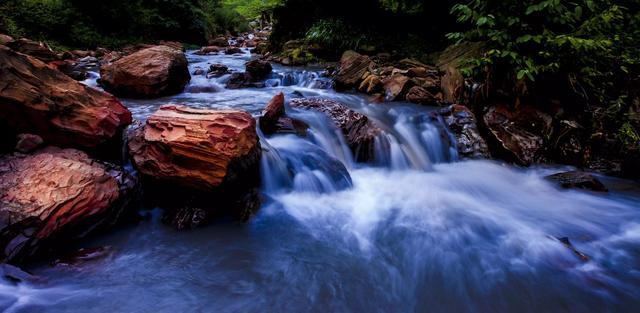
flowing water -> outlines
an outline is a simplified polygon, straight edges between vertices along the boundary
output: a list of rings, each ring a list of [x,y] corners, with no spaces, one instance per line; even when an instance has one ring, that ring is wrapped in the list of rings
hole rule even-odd
[[[31,271],[47,280],[38,283],[0,284],[0,306],[8,312],[544,312],[640,312],[640,196],[634,183],[602,177],[612,192],[603,194],[558,189],[542,178],[567,168],[540,168],[522,169],[487,161],[460,161],[452,145],[453,139],[442,125],[425,117],[430,109],[404,104],[370,104],[362,97],[321,88],[331,84],[315,69],[277,67],[267,89],[224,90],[225,77],[210,80],[195,76],[185,93],[164,99],[125,102],[137,119],[143,120],[164,103],[182,103],[201,108],[241,108],[257,115],[276,92],[282,91],[288,96],[318,96],[339,100],[376,121],[386,131],[376,139],[375,161],[368,165],[355,162],[338,130],[322,115],[289,109],[289,114],[307,122],[311,127],[307,139],[285,134],[261,138],[264,151],[262,162],[265,202],[258,214],[247,224],[224,220],[194,231],[178,232],[160,222],[161,208],[143,208],[149,218],[141,223],[83,243],[84,247],[109,245],[115,250],[108,258],[79,266],[36,266]],[[235,56],[190,56],[191,70],[208,67],[208,63],[223,63],[235,70],[242,70],[248,54]],[[559,241],[559,237],[569,237],[576,249],[590,257],[586,263]],[[96,84],[95,77],[85,83]]]

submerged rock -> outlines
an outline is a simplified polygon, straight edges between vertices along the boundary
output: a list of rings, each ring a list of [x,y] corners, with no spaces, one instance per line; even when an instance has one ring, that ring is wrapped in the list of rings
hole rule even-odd
[[[119,96],[139,98],[153,98],[182,92],[190,79],[187,60],[183,52],[167,46],[154,46],[136,52],[101,67],[100,71],[101,77],[100,82],[105,89]]]
[[[134,130],[129,135],[128,145],[130,155],[135,166],[152,188],[147,189],[160,199],[168,198],[166,205],[184,207],[186,202],[189,206],[205,209],[210,214],[220,211],[226,211],[246,220],[257,208],[251,203],[240,203],[240,200],[259,186],[260,179],[259,166],[261,151],[254,118],[247,112],[235,110],[200,110],[181,106],[169,105],[162,107],[148,119],[145,126]],[[180,192],[180,197],[175,197],[176,192]]]
[[[548,176],[545,178],[556,183],[563,188],[585,189],[588,190],[602,192],[607,192],[608,190],[603,183],[598,180],[595,176],[586,172],[578,171],[572,171],[568,172],[560,173]]]
[[[83,237],[91,232],[112,226],[118,221],[131,196],[136,184],[135,180],[120,168],[109,164],[96,162],[80,151],[71,149],[48,148],[32,155],[17,154],[3,157],[0,161],[0,248],[0,260],[13,262],[30,259],[59,244],[66,245],[73,239]]]
[[[456,137],[457,150],[460,157],[463,158],[482,159],[490,157],[488,146],[478,130],[476,117],[467,107],[460,105],[451,105],[437,111],[433,116],[441,116],[449,129]]]
[[[122,140],[119,135],[125,127],[131,123],[131,113],[112,95],[84,85],[56,70],[49,67],[44,63],[31,57],[17,53],[0,45],[0,103],[3,107],[0,111],[0,123],[16,133],[29,133],[41,136],[47,143],[68,147],[95,148],[109,142],[114,142]]]
[[[316,111],[325,114],[342,132],[357,161],[364,162],[372,160],[374,155],[375,143],[375,138],[382,133],[382,130],[371,121],[368,117],[349,108],[343,104],[333,100],[316,98],[300,98],[291,100],[290,105],[295,108]]]

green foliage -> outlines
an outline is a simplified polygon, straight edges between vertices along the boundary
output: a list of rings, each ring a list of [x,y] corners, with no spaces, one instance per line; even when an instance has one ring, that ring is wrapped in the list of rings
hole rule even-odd
[[[340,20],[334,19],[329,20],[321,20],[315,23],[307,32],[305,37],[309,42],[319,44],[327,49],[339,51],[349,50],[350,49],[356,50],[365,42],[367,38],[363,32],[347,24]]]
[[[224,0],[223,3],[226,8],[229,8],[234,10],[244,17],[248,19],[257,19],[261,17],[265,13],[269,13],[279,6],[283,5],[284,0]]]

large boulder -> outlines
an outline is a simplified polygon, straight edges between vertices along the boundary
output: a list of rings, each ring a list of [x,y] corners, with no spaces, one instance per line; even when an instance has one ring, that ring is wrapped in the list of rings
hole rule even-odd
[[[42,42],[33,41],[25,38],[20,39],[11,41],[6,43],[7,46],[15,51],[32,56],[44,62],[49,62],[61,59],[48,45]]]
[[[494,154],[502,159],[522,165],[527,166],[539,160],[544,140],[551,131],[552,118],[530,106],[522,106],[517,109],[512,109],[505,105],[499,104],[490,107],[488,111],[484,116],[484,123],[489,132],[488,140],[493,149]]]
[[[340,66],[336,75],[335,78],[336,87],[342,89],[347,89],[359,86],[360,82],[364,79],[364,75],[369,71],[369,67],[372,65],[372,61],[368,56],[362,55],[354,51],[346,51],[342,56],[340,62]]]
[[[84,236],[94,231],[103,230],[119,221],[136,185],[136,181],[118,167],[90,159],[85,153],[71,149],[48,148],[32,155],[17,154],[3,157],[0,161],[0,258],[2,262],[19,262],[40,255],[59,244],[67,247],[71,240]]]
[[[28,133],[39,135],[48,143],[68,147],[95,148],[110,142],[119,141],[121,132],[132,120],[130,112],[112,95],[84,85],[56,70],[49,67],[44,63],[36,59],[0,46],[0,106],[0,126],[4,126],[15,134]]]
[[[187,60],[183,52],[167,46],[154,46],[136,52],[101,67],[100,71],[101,77],[100,82],[105,89],[119,96],[139,98],[151,98],[175,94],[182,92],[190,79]]]
[[[259,166],[261,151],[254,118],[247,112],[235,110],[207,110],[193,109],[182,106],[169,105],[162,107],[147,119],[146,126],[135,129],[129,134],[128,147],[133,163],[145,180],[160,199],[170,196],[167,205],[179,207],[188,203],[208,213],[215,213],[224,209],[242,219],[247,219],[256,208],[253,204],[247,207],[244,197],[258,188],[260,179]],[[176,191],[180,194],[176,202]],[[233,203],[239,203],[234,208]]]
[[[454,135],[456,139],[456,146],[459,156],[464,159],[470,158],[473,159],[480,159],[489,158],[490,156],[487,144],[480,134],[477,125],[477,121],[474,114],[466,107],[461,105],[451,105],[432,113],[435,118],[441,117],[448,128]]]
[[[343,104],[329,99],[313,98],[299,98],[290,100],[290,106],[294,108],[316,111],[324,114],[342,131],[347,143],[354,154],[357,161],[364,162],[373,160],[375,145],[375,138],[381,134],[382,130],[372,121],[368,117],[349,108]]]
[[[258,60],[252,60],[245,63],[246,72],[249,73],[254,80],[259,80],[266,79],[270,75],[272,71],[272,67],[270,63],[266,61]]]

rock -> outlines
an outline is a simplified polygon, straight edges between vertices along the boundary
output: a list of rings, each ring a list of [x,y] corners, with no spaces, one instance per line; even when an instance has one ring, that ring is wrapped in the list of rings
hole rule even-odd
[[[109,64],[114,62],[118,60],[123,56],[121,52],[113,51],[102,56],[99,62],[102,65]]]
[[[370,75],[364,80],[363,80],[358,89],[360,92],[364,92],[368,94],[372,94],[380,92],[384,89],[384,85],[381,79],[376,75]]]
[[[182,43],[175,41],[164,41],[164,40],[159,42],[159,45],[166,46],[170,47],[176,50],[183,52],[185,51],[184,45]]]
[[[85,64],[80,64],[76,62],[69,60],[63,61],[54,61],[49,63],[49,66],[52,66],[73,79],[78,81],[82,81],[86,79],[88,75],[86,69]]]
[[[413,67],[407,70],[407,76],[414,78],[415,77],[423,78],[428,77],[428,72],[426,68],[424,67]]]
[[[411,87],[412,83],[409,77],[400,74],[396,74],[387,78],[383,81],[385,93],[386,100],[390,101],[399,100],[408,92]]]
[[[400,60],[397,64],[399,68],[408,70],[412,68],[423,68],[427,69],[434,68],[414,59],[405,58],[405,59]]]
[[[405,98],[409,102],[418,104],[429,105],[436,105],[437,102],[434,96],[430,92],[423,88],[418,86],[413,86],[408,92]]]
[[[279,119],[285,116],[285,108],[284,104],[285,100],[284,94],[280,92],[266,105],[259,120],[259,124],[262,131],[266,134],[271,134],[276,132],[277,128],[277,124]]]
[[[57,245],[69,245],[72,240],[83,237],[92,232],[105,229],[119,221],[136,185],[135,180],[118,167],[90,159],[85,153],[71,149],[48,148],[32,155],[17,154],[3,157],[0,161],[0,252],[1,261],[17,262],[28,260],[43,254]]]
[[[251,75],[247,73],[232,73],[227,82],[226,87],[228,89],[252,88],[264,88],[266,84],[262,81],[255,81]]]
[[[208,47],[203,47],[199,50],[195,52],[195,54],[200,55],[205,55],[214,53],[218,53],[220,50],[221,49],[217,46],[206,46]]]
[[[15,266],[8,264],[0,264],[0,276],[12,282],[17,283],[22,283],[26,282],[31,283],[37,283],[42,281],[42,278],[38,277],[19,268]]]
[[[16,137],[18,137],[18,141],[16,145],[15,150],[22,153],[28,153],[33,151],[40,147],[45,142],[40,136],[32,134],[20,134]]]
[[[230,46],[228,40],[224,37],[217,37],[217,38],[209,40],[208,44],[211,46],[226,47]]]
[[[122,53],[125,55],[130,55],[135,53],[139,51],[154,47],[157,45],[145,44],[129,44],[131,45],[127,45],[122,48]]]
[[[543,139],[546,133],[550,132],[551,124],[551,118],[547,115],[538,111],[531,107],[527,107],[523,106],[516,110],[512,110],[504,105],[496,105],[489,108],[483,119],[485,124],[489,131],[488,139],[490,144],[495,147],[494,152],[497,156],[511,162],[526,166],[531,164],[536,161],[539,156],[539,152],[543,145]]]
[[[6,43],[8,47],[15,51],[32,56],[44,62],[49,62],[54,61],[60,59],[58,55],[46,44],[42,42],[38,42],[24,38],[16,40]]]
[[[583,189],[600,192],[607,192],[608,190],[596,177],[591,174],[585,172],[579,171],[572,171],[568,172],[560,173],[545,177],[546,179],[556,183],[563,188]]]
[[[254,80],[262,80],[268,78],[272,71],[272,67],[270,63],[265,61],[257,60],[253,60],[245,63],[246,72],[249,73]]]
[[[229,55],[238,54],[242,54],[244,53],[242,49],[237,47],[227,47],[225,50],[225,54]]]
[[[371,59],[367,56],[361,55],[354,51],[347,51],[342,55],[338,72],[335,76],[336,87],[340,89],[349,89],[358,86],[364,75],[369,69],[372,63]]]
[[[489,150],[487,144],[480,134],[477,125],[477,121],[473,113],[467,107],[460,105],[451,105],[432,114],[434,118],[441,117],[448,128],[456,136],[456,146],[459,156],[464,159],[485,159],[490,157]]]
[[[209,70],[207,74],[207,78],[216,77],[220,77],[230,72],[227,66],[226,66],[222,64],[211,64]]]
[[[343,104],[329,99],[311,98],[300,98],[298,99],[292,99],[290,103],[291,107],[301,109],[316,111],[324,114],[342,131],[347,143],[353,152],[357,161],[364,162],[372,160],[374,155],[374,142],[376,137],[382,133],[382,130],[364,115],[350,109]]]
[[[166,46],[155,46],[150,48],[144,49],[122,58],[112,63],[102,66],[100,70],[101,76],[100,82],[106,90],[120,96],[140,98],[151,98],[180,93],[190,80],[190,76],[187,65],[187,59],[183,53]]]
[[[31,57],[17,53],[0,45],[0,101],[3,107],[0,111],[0,126],[4,124],[17,135],[19,133],[28,133],[38,135],[48,143],[68,147],[95,148],[111,142],[120,142],[122,130],[132,122],[131,113],[112,95],[81,84],[60,72],[49,67],[44,63]]]
[[[83,58],[89,56],[95,56],[95,53],[91,52],[93,51],[81,50],[73,50],[69,52],[76,58]]]
[[[204,76],[206,73],[204,69],[200,68],[196,68],[192,74],[192,75],[197,76]]]
[[[448,47],[439,57],[437,66],[441,72],[445,72],[441,80],[441,89],[442,89],[445,101],[454,103],[461,99],[464,93],[464,78],[460,71],[460,67],[462,67],[467,59],[479,56],[482,54],[483,44],[481,43],[466,42]]]
[[[11,36],[4,34],[0,34],[0,45],[6,45],[14,40]]]
[[[254,118],[247,112],[235,110],[205,110],[193,109],[182,106],[168,105],[162,107],[147,119],[146,125],[130,132],[128,141],[129,153],[134,165],[149,184],[154,187],[148,190],[164,205],[183,207],[186,201],[191,206],[207,210],[211,214],[225,209],[245,220],[257,209],[252,201],[246,201],[246,195],[259,187],[260,181],[259,165],[261,151]]]
[[[101,246],[103,247],[89,248],[82,248],[70,254],[65,255],[63,258],[58,259],[53,262],[55,266],[76,267],[82,266],[88,263],[94,262],[105,259],[112,255],[114,251],[113,247],[109,246]]]

